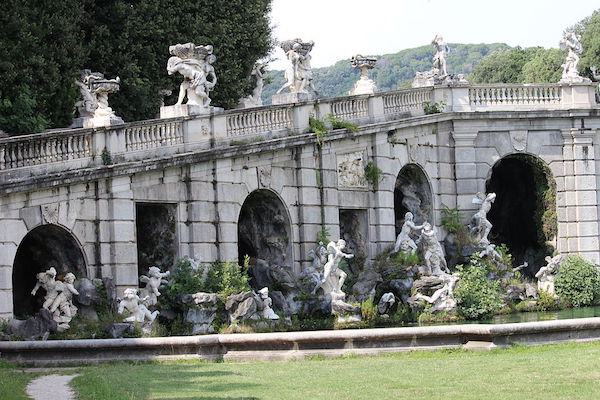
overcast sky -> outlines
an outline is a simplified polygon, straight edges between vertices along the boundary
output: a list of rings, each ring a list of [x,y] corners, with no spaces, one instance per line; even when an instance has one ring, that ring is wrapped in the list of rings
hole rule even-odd
[[[534,46],[557,47],[565,28],[592,14],[595,9],[600,9],[600,0],[572,0],[568,1],[546,0],[361,0],[273,0],[271,19],[276,40],[285,40],[299,37],[306,41],[315,40],[315,46],[312,52],[312,67],[327,66],[358,53],[365,55],[378,55],[396,52],[400,50],[429,44],[435,35],[440,33],[448,43],[491,43],[500,42],[515,46],[529,47]],[[273,70],[286,68],[283,51],[278,48],[273,55],[281,60],[270,63]]]

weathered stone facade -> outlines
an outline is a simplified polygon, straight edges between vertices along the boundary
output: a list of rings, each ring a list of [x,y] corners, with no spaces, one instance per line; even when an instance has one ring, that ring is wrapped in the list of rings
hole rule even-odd
[[[176,208],[177,256],[198,256],[204,263],[216,260],[238,260],[238,226],[241,209],[248,196],[256,190],[270,191],[285,207],[291,246],[290,264],[297,273],[311,261],[306,257],[322,227],[328,229],[331,239],[340,237],[340,209],[366,214],[367,261],[395,241],[394,191],[398,174],[406,165],[413,165],[425,174],[431,189],[432,223],[440,230],[441,208],[458,206],[467,219],[478,207],[470,201],[476,192],[484,192],[494,164],[510,154],[531,154],[549,167],[556,185],[558,236],[555,244],[560,253],[580,253],[594,262],[600,262],[598,191],[600,184],[596,169],[600,160],[599,135],[600,123],[592,85],[565,86],[549,85],[539,88],[538,97],[522,95],[529,87],[509,86],[492,90],[487,86],[440,87],[334,99],[315,103],[266,107],[196,117],[142,122],[101,129],[39,134],[23,138],[0,139],[0,318],[13,315],[13,271],[17,252],[32,250],[20,247],[25,237],[35,228],[50,223],[66,231],[83,253],[88,277],[113,277],[119,289],[138,285],[136,222],[136,203],[167,203]],[[340,183],[340,159],[348,160],[348,155],[362,154],[362,163],[373,162],[383,173],[375,191],[372,185]],[[309,114],[320,119],[331,113],[337,118],[354,122],[360,127],[358,134],[336,129],[320,140],[307,131]],[[446,113],[423,115],[422,102],[445,100]]]

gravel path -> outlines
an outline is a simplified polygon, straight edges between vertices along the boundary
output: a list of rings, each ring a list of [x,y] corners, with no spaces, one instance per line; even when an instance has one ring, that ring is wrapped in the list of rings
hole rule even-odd
[[[33,400],[75,400],[74,394],[72,390],[68,385],[70,381],[78,375],[48,375],[39,377],[31,381],[26,388],[26,392]]]

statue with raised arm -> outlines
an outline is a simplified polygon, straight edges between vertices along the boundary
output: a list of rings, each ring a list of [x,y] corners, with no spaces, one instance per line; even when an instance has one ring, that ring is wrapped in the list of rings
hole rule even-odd
[[[73,295],[79,295],[79,292],[74,288],[75,276],[73,273],[67,273],[64,278],[64,281],[57,281],[56,289],[59,293],[48,310],[53,314],[53,318],[58,324],[58,331],[64,331],[69,329],[69,323],[76,314],[77,312],[77,308],[72,301]]]
[[[580,59],[580,55],[583,51],[583,48],[580,42],[580,36],[572,31],[564,31],[563,38],[560,42],[560,49],[568,52],[563,66],[562,64],[563,70],[561,82],[581,82],[585,80],[579,75],[578,66]]]
[[[419,241],[423,243],[423,248],[424,258],[427,268],[431,275],[440,276],[449,273],[443,249],[439,241],[438,242],[436,231],[430,223],[426,222],[423,226],[422,232]]]
[[[146,298],[141,299],[137,294],[137,289],[133,288],[127,288],[124,292],[124,298],[119,302],[118,313],[121,314],[126,311],[129,313],[129,317],[124,318],[123,322],[144,322],[146,319],[152,323],[158,315],[159,311],[150,312],[143,302],[147,300]]]
[[[262,100],[262,93],[264,85],[263,73],[263,69],[265,65],[259,62],[256,62],[253,68],[250,76],[254,79],[255,85],[251,95],[241,98],[239,102],[241,107],[247,108],[254,107],[259,107],[263,105]]]
[[[488,236],[492,228],[492,225],[487,218],[487,215],[491,208],[496,198],[496,193],[488,193],[486,196],[479,192],[473,200],[473,203],[481,205],[479,211],[472,216],[469,226],[471,232],[478,246],[483,249],[486,249],[489,244]]]
[[[314,288],[313,293],[315,293],[320,287],[324,293],[329,294],[333,292],[339,293],[343,293],[341,289],[347,276],[345,272],[338,267],[343,258],[349,259],[355,256],[353,254],[343,253],[346,243],[344,239],[340,239],[336,242],[332,241],[327,245],[328,259],[323,268],[323,274],[320,283]]]
[[[436,53],[433,58],[433,68],[438,71],[438,76],[444,76],[448,75],[447,67],[446,56],[448,52],[448,47],[444,41],[442,35],[436,35],[432,41],[432,45],[436,48]]]
[[[548,265],[541,267],[535,276],[538,280],[538,290],[543,290],[548,293],[555,295],[555,288],[554,284],[555,280],[555,276],[558,272],[560,262],[562,261],[562,255],[558,255],[554,257],[546,256],[545,260]]]
[[[46,293],[44,298],[44,302],[42,307],[49,310],[59,293],[57,289],[57,282],[55,279],[57,273],[55,267],[50,267],[47,271],[41,272],[36,275],[37,280],[36,284],[32,290],[30,295],[35,296],[37,292],[40,287],[44,289]]]
[[[417,249],[417,245],[411,236],[412,233],[415,233],[423,228],[423,225],[415,225],[413,219],[413,215],[410,211],[405,214],[405,219],[403,225],[399,234],[398,234],[396,242],[394,248],[393,253],[397,253],[400,251],[404,253],[416,253]]]
[[[169,277],[170,273],[169,271],[163,272],[156,266],[149,267],[148,276],[142,274],[139,278],[140,282],[146,283],[146,287],[142,291],[142,297],[147,299],[144,304],[149,307],[156,305],[158,300],[157,300],[160,295],[159,288],[163,285],[168,284],[168,280],[164,279]]]
[[[209,94],[216,84],[217,80],[213,65],[217,58],[213,54],[213,45],[197,46],[191,43],[173,45],[168,48],[171,55],[167,63],[167,71],[169,75],[176,73],[180,74],[185,78],[181,84],[178,99],[176,105],[181,105],[187,96],[187,104],[208,108],[211,101]]]

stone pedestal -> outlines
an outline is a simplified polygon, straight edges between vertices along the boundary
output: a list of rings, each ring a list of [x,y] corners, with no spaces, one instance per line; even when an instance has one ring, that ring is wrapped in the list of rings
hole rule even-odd
[[[200,115],[206,115],[221,112],[223,111],[223,108],[210,106],[208,107],[204,107],[199,105],[181,104],[180,105],[164,106],[160,107],[160,118],[170,118],[191,116]]]
[[[286,104],[306,102],[313,99],[312,95],[308,93],[283,93],[279,94],[272,95],[272,105]]]
[[[114,125],[123,124],[124,122],[120,117],[112,115],[114,116],[99,116],[91,118],[89,117],[83,117],[75,118],[71,124],[70,128],[92,128],[109,126]]]

